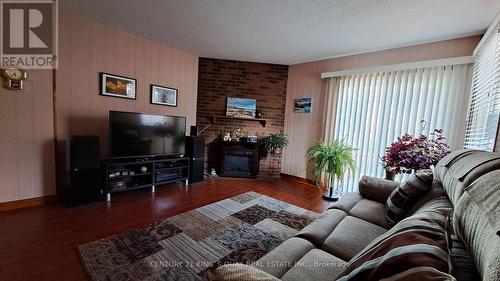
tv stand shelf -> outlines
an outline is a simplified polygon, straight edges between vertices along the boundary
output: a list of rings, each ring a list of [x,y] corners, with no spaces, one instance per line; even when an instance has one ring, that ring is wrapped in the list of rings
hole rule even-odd
[[[183,182],[186,186],[188,185],[189,165],[189,157],[176,157],[174,158],[145,158],[114,160],[107,160],[103,161],[104,179],[105,185],[106,201],[111,201],[111,194],[140,189],[151,188],[151,192],[155,192],[155,186],[178,182]]]

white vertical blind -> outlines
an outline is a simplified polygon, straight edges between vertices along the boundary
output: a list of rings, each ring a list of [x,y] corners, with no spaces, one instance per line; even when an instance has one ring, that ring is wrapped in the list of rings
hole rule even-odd
[[[474,59],[475,64],[472,91],[470,100],[468,113],[464,147],[484,150],[493,151],[499,122],[500,110],[500,36],[499,34],[500,24],[497,24],[492,31],[485,38],[479,49],[475,52]]]
[[[379,157],[383,155],[385,148],[395,141],[397,137],[407,133],[417,135],[421,133],[420,121],[424,120],[428,123],[423,133],[429,135],[434,128],[444,129],[448,144],[454,149],[463,146],[463,138],[465,127],[466,108],[469,97],[472,68],[470,64],[444,66],[352,75],[341,77],[330,78],[329,85],[329,95],[338,95],[336,102],[336,108],[327,109],[335,112],[335,124],[325,123],[333,128],[333,138],[340,139],[356,148],[356,163],[357,169],[354,174],[347,174],[342,183],[337,183],[337,188],[343,192],[357,191],[359,178],[364,175],[383,177],[385,173],[380,165]],[[325,132],[325,139],[332,139],[330,134],[326,127]]]

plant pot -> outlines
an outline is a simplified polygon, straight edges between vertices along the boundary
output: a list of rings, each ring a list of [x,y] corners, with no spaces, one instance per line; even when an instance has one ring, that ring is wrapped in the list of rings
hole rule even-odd
[[[387,171],[386,169],[385,174],[385,179],[388,180],[394,181],[395,177],[394,173],[391,171]]]
[[[277,155],[281,155],[282,153],[282,148],[276,148],[273,150],[273,154]]]

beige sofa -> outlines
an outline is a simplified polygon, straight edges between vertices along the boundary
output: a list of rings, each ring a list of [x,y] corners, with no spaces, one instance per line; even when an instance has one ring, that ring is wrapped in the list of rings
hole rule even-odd
[[[454,238],[452,253],[453,276],[458,280],[500,280],[500,154],[466,150],[461,150],[450,154],[440,161],[435,169],[435,179],[432,189],[416,203],[407,215],[411,216],[424,210],[439,208],[454,208],[453,220]],[[345,267],[346,263],[378,236],[390,229],[385,216],[386,201],[392,190],[397,187],[399,183],[363,176],[359,186],[359,193],[347,193],[339,201],[332,204],[322,216],[302,230],[294,237],[289,239],[256,262],[253,266],[281,280],[333,280]]]

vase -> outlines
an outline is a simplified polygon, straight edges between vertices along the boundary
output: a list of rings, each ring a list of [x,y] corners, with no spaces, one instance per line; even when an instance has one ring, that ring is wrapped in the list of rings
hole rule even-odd
[[[385,173],[385,179],[388,180],[394,181],[395,177],[394,173],[391,171],[386,170]]]

